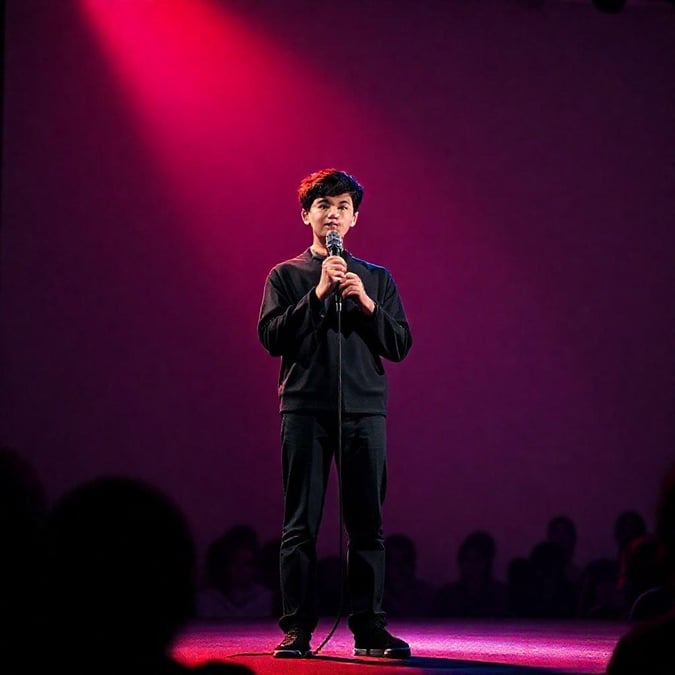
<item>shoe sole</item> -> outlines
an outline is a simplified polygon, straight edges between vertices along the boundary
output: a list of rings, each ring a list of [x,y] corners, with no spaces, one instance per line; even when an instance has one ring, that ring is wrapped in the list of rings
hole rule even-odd
[[[284,658],[291,659],[306,658],[312,656],[312,650],[304,652],[300,650],[279,649],[273,651],[273,658]]]
[[[359,656],[381,657],[399,659],[409,658],[411,655],[411,650],[403,648],[383,649],[354,648],[354,655]]]

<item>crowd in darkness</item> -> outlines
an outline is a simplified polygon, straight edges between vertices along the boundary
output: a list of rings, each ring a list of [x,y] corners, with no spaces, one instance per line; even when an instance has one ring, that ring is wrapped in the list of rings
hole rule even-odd
[[[495,577],[494,566],[497,549],[494,535],[486,531],[471,532],[462,541],[457,552],[457,578],[442,585],[431,584],[418,576],[416,543],[409,535],[398,533],[386,537],[385,609],[390,616],[409,618],[495,618],[598,619],[639,620],[658,613],[674,601],[667,590],[655,596],[650,590],[666,586],[665,572],[660,563],[658,541],[639,512],[628,510],[618,515],[614,524],[615,555],[596,559],[581,567],[575,561],[577,530],[572,518],[562,515],[552,516],[542,537],[525,556],[513,558],[509,563],[505,581]],[[277,569],[279,540],[273,540],[261,545],[255,529],[242,523],[229,529],[212,543],[207,552],[205,582],[197,595],[196,612],[199,617],[207,619],[243,616],[274,616],[280,613]],[[338,614],[343,560],[336,555],[319,559],[320,614],[325,616]]]
[[[50,505],[39,476],[25,456],[0,447],[0,648],[0,672],[17,675],[64,669],[71,673],[152,673],[171,675],[192,672],[211,674],[251,671],[241,665],[213,662],[190,668],[177,663],[170,654],[173,641],[188,621],[280,616],[279,539],[261,544],[256,529],[247,523],[230,527],[209,545],[201,570],[190,528],[178,506],[165,494],[143,481],[127,477],[101,477],[76,486]],[[496,538],[487,531],[469,532],[457,549],[458,578],[437,587],[418,577],[416,542],[407,534],[395,533],[386,537],[385,607],[389,616],[411,618],[502,618],[616,620],[632,622],[635,627],[618,644],[607,673],[675,673],[675,651],[671,649],[675,635],[675,467],[665,476],[653,533],[640,512],[620,512],[614,524],[615,554],[578,567],[575,560],[576,524],[563,514],[551,518],[541,540],[527,554],[509,561],[506,580],[495,578]],[[341,588],[345,561],[337,555],[318,560],[319,615],[336,616],[340,611]]]

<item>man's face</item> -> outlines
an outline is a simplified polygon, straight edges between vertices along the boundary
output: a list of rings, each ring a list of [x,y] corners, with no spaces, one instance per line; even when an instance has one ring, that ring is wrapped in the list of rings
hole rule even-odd
[[[313,232],[313,243],[325,249],[325,239],[328,232],[332,230],[336,231],[344,238],[350,229],[357,222],[358,212],[354,212],[352,200],[350,193],[345,193],[340,195],[320,197],[314,200],[309,210],[302,210],[301,215],[303,222],[311,227]]]

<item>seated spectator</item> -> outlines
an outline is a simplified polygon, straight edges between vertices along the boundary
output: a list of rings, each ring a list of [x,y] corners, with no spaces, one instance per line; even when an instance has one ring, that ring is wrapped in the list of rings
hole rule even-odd
[[[575,616],[576,604],[576,587],[566,578],[565,569],[566,554],[559,545],[549,541],[542,541],[534,547],[529,558],[529,579],[530,587],[527,592],[528,606],[524,608],[526,616],[533,618],[571,618]]]
[[[409,536],[402,534],[394,534],[387,537],[385,541],[386,560],[385,571],[384,605],[391,616],[406,617],[418,617],[427,616],[431,614],[435,590],[432,585],[417,576],[417,553],[415,543]]]
[[[607,670],[607,675],[672,675],[675,671],[675,612],[671,612],[660,619],[638,624],[619,640],[613,652]],[[664,569],[666,584],[669,589],[675,590],[675,466],[666,475],[662,485],[656,520],[656,533],[662,548]]]
[[[532,601],[530,597],[533,588],[531,564],[527,558],[519,556],[512,559],[509,563],[507,571],[507,615],[515,617],[528,617]]]
[[[625,548],[635,539],[643,536],[647,534],[647,527],[645,519],[639,512],[632,510],[626,510],[619,514],[615,520],[614,529],[614,537],[617,548],[617,561],[620,561],[621,555]]]
[[[505,584],[496,580],[493,575],[493,568],[496,551],[495,539],[488,532],[476,531],[467,536],[458,551],[459,579],[439,589],[435,602],[435,615],[446,617],[476,617],[485,618],[506,616],[507,611],[507,588]]]
[[[213,663],[191,669],[174,660],[170,653],[175,639],[191,614],[194,595],[195,551],[191,533],[183,515],[170,499],[157,490],[138,480],[112,477],[98,479],[82,484],[62,497],[49,515],[46,534],[47,561],[45,594],[47,622],[41,649],[46,661],[40,672],[64,672],[77,675],[95,673],[99,675],[179,675],[183,673],[251,673],[244,666]]]
[[[632,540],[624,550],[622,558],[619,579],[619,589],[623,592],[627,610],[627,618],[631,621],[642,621],[652,619],[667,613],[675,607],[673,593],[666,585],[666,577],[658,537],[654,534],[648,534]]]
[[[564,515],[558,515],[550,520],[547,527],[547,541],[558,544],[562,549],[565,555],[565,578],[577,587],[580,581],[581,573],[580,568],[575,564],[574,557],[577,539],[577,534],[576,527],[572,519]]]
[[[209,546],[206,556],[206,586],[196,594],[196,617],[206,619],[267,617],[272,615],[272,592],[257,581],[259,548],[258,537],[254,529],[246,525],[238,525],[231,528]]]
[[[577,607],[577,616],[581,618],[596,619],[621,619],[626,617],[626,605],[625,598],[619,587],[619,566],[615,560],[608,558],[598,558],[590,562],[583,570]]]

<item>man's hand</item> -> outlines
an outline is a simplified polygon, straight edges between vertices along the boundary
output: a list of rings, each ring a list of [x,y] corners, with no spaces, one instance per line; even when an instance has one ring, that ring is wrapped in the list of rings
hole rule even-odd
[[[341,256],[328,256],[322,263],[322,268],[321,277],[315,291],[318,299],[322,301],[337,290],[338,286],[349,276],[347,272],[347,263]]]
[[[375,311],[375,302],[367,295],[362,281],[359,276],[351,272],[346,272],[343,279],[339,284],[339,289],[343,298],[351,297],[360,307],[365,314],[370,315]]]

